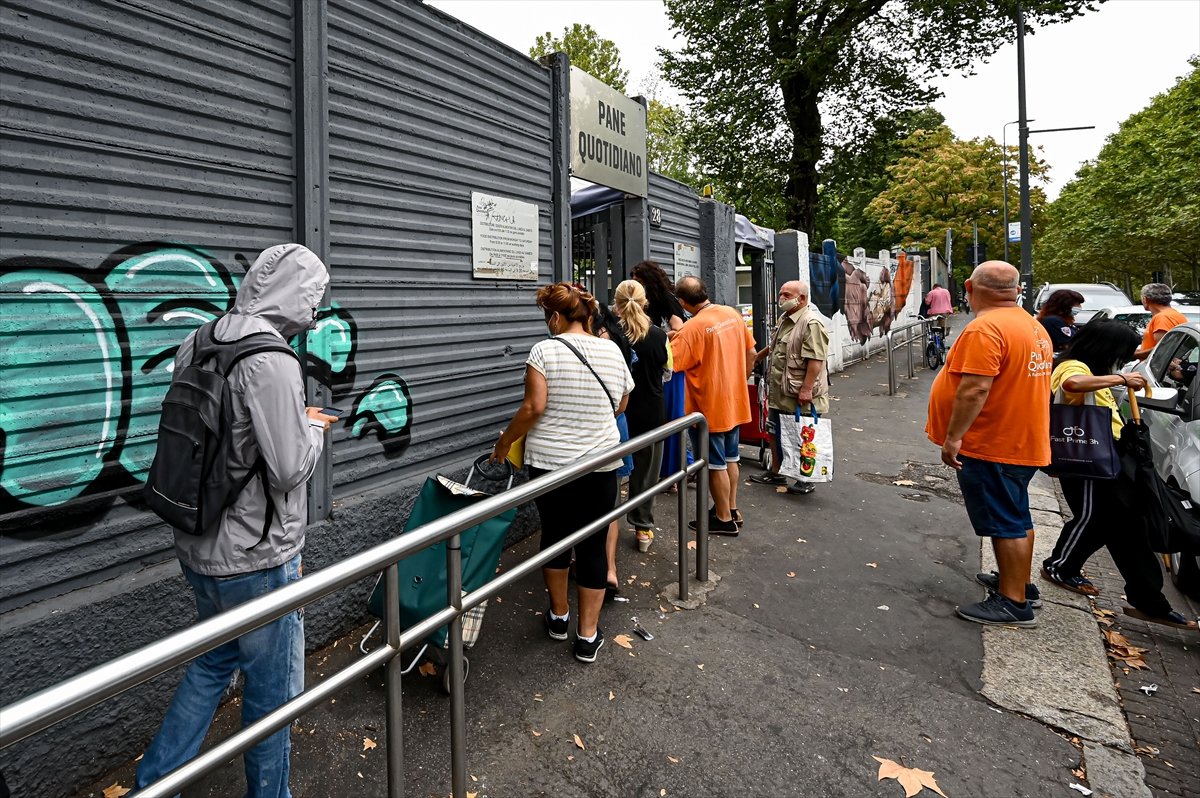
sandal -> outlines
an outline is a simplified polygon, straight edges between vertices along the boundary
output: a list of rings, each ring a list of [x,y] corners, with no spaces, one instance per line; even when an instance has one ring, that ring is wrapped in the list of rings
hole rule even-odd
[[[1197,630],[1198,626],[1197,621],[1190,621],[1178,611],[1173,610],[1164,616],[1153,616],[1133,607],[1124,607],[1123,611],[1126,615],[1143,621],[1186,630]]]
[[[649,549],[654,537],[654,530],[644,529],[636,531],[636,540],[638,551],[645,554]]]
[[[1041,574],[1043,578],[1060,587],[1079,594],[1091,597],[1099,595],[1100,591],[1091,581],[1081,575],[1073,577],[1063,577],[1042,567]]]

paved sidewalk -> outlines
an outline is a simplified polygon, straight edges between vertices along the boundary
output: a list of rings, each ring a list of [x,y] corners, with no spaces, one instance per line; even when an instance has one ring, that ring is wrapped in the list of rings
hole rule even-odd
[[[631,634],[630,650],[608,643],[592,667],[574,661],[569,644],[547,641],[540,620],[546,597],[537,575],[516,585],[489,607],[468,682],[468,771],[476,798],[726,796],[900,797],[904,790],[893,780],[878,781],[876,756],[933,772],[944,793],[955,798],[1070,796],[1082,755],[1063,732],[996,705],[981,694],[988,665],[981,628],[955,618],[954,608],[983,594],[972,578],[980,566],[978,541],[971,533],[955,480],[923,435],[925,401],[932,375],[922,370],[894,397],[888,397],[886,368],[877,357],[833,378],[837,481],[801,498],[744,481],[756,469],[747,462],[738,500],[748,523],[739,539],[713,538],[710,567],[721,579],[702,608],[675,612],[659,594],[675,579],[674,496],[661,496],[655,508],[662,531],[648,555],[639,555],[626,534],[619,554],[624,593],[630,602],[607,605],[601,623],[608,635]],[[291,790],[297,798],[383,795],[385,785],[382,675],[377,672],[297,722]],[[449,792],[448,707],[437,678],[414,675],[404,683],[405,773],[409,796],[444,796]],[[360,655],[355,635],[309,657],[307,679],[311,685]],[[233,763],[184,792],[187,798],[240,795],[243,787],[240,763]],[[130,784],[133,762],[79,794],[95,796],[112,783]],[[992,659],[1010,654],[1032,639],[992,636]],[[225,736],[238,720],[236,702],[222,709],[212,740]],[[506,565],[530,554],[534,544],[528,540],[504,554]],[[634,615],[657,637],[647,643],[631,633]],[[1090,622],[1080,644],[1096,643],[1096,626]],[[1041,670],[1017,674],[1019,680],[1040,682]],[[1067,676],[1096,678],[1077,669]]]
[[[1144,657],[1148,670],[1130,668],[1117,660],[1109,663],[1128,721],[1135,749],[1144,766],[1147,784],[1157,798],[1200,798],[1200,635],[1138,620],[1123,614],[1123,582],[1106,550],[1102,550],[1088,563],[1087,574],[1102,592],[1094,601],[1095,608],[1112,612],[1109,628],[1121,633],[1135,646],[1146,649]],[[1163,589],[1176,609],[1189,617],[1198,617],[1199,606],[1174,589],[1168,578]],[[1148,696],[1141,687],[1155,684],[1159,688]]]

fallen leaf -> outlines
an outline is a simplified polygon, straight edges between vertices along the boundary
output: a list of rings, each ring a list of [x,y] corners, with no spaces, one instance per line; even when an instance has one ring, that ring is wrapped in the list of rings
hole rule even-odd
[[[905,798],[911,798],[919,793],[923,788],[927,788],[940,795],[947,798],[935,781],[933,772],[912,768],[905,767],[891,760],[873,756],[880,764],[877,780],[881,781],[888,778],[897,780],[905,790]]]
[[[103,789],[103,798],[120,798],[130,792],[132,788],[125,788],[118,783],[114,783],[108,787]]]
[[[783,494],[787,493],[787,486],[778,486],[775,490],[776,493]]]
[[[610,700],[611,701],[615,699],[615,694],[611,689],[608,695],[608,700]]]
[[[661,789],[659,794],[660,798],[662,798],[667,795],[667,791],[665,788]]]
[[[758,603],[754,603],[753,606],[756,609],[760,608],[760,606]]]
[[[431,662],[425,662],[419,666],[418,671],[423,676],[437,676],[437,667]]]
[[[672,756],[668,755],[667,756],[668,761],[672,763],[673,764],[678,764],[681,760]]]
[[[567,760],[570,761],[574,761],[575,759],[576,758],[572,755],[568,755]]]
[[[363,741],[363,750],[365,751],[377,748],[377,743],[373,740],[364,736]]]
[[[917,483],[911,480],[901,479],[903,480],[895,480],[891,483],[896,486],[915,486]]]
[[[1071,771],[1074,776],[1078,779],[1082,780],[1086,779],[1085,771],[1081,768],[1076,768]]]
[[[807,540],[802,538],[798,538],[796,542],[801,543],[805,543],[809,542]]]
[[[790,571],[786,574],[788,578],[795,578],[796,576],[796,572],[792,571]]]
[[[620,634],[613,637],[613,642],[616,644],[627,649],[632,649],[631,639],[628,635]]]
[[[878,563],[874,562],[868,562],[865,566],[872,568],[878,568]]]
[[[478,794],[478,792],[467,792],[467,798],[477,798]]]
[[[699,670],[704,670],[704,664],[698,664],[697,666]]]
[[[876,607],[876,609],[886,611],[890,610],[890,607],[887,605],[880,605]]]
[[[1192,692],[1195,693],[1200,694],[1200,688],[1194,687],[1193,689],[1192,687]]]
[[[356,774],[360,779],[364,778],[361,772],[356,772]]]
[[[696,548],[696,541],[692,540],[690,540],[687,544],[687,549],[690,550],[695,550]]]
[[[542,732],[539,731],[535,729],[536,730],[531,730],[531,734],[536,738],[542,736]]]
[[[581,750],[587,750],[582,739],[577,733],[573,735],[574,744]]]

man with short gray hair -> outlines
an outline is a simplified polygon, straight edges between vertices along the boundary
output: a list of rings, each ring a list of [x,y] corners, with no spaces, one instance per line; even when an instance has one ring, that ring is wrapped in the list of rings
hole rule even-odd
[[[1171,287],[1162,283],[1151,283],[1142,287],[1140,296],[1143,307],[1153,315],[1144,334],[1141,346],[1135,353],[1136,359],[1145,360],[1165,333],[1173,327],[1187,322],[1187,318],[1171,306],[1173,293]]]

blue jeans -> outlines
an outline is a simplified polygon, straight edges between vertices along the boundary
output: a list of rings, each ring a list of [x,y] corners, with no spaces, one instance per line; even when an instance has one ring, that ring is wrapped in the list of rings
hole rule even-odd
[[[140,789],[197,756],[221,698],[236,670],[240,669],[244,679],[242,715],[243,726],[254,722],[302,691],[304,678],[304,640],[302,612],[297,610],[197,658],[188,667],[160,727],[137,769],[136,788]],[[182,565],[182,571],[194,590],[199,620],[204,620],[300,578],[300,555],[275,568],[227,577],[203,576]],[[273,734],[243,755],[249,798],[290,798],[289,785],[290,726]]]

